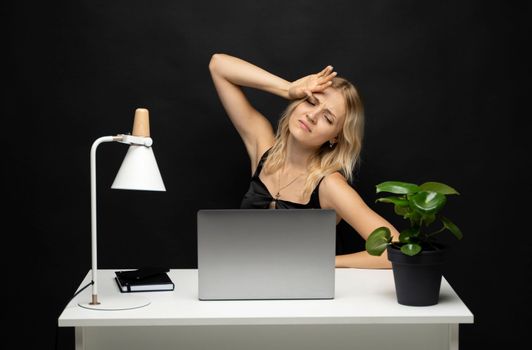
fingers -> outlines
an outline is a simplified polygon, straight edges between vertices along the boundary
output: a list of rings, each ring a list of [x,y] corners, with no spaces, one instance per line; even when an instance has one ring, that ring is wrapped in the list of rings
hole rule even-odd
[[[328,81],[320,85],[320,87],[323,91],[324,90],[327,88],[332,85],[332,81]]]
[[[311,92],[321,92],[323,91],[332,85],[332,79],[337,76],[337,72],[333,72],[333,66],[329,65],[314,76],[313,83],[309,85],[310,88],[309,93],[305,92],[310,102],[314,99]]]
[[[318,73],[318,77],[322,77],[327,75],[331,73],[329,72],[332,72],[333,68],[330,64],[329,66],[325,67],[322,71]]]
[[[319,85],[327,84],[329,82],[337,75],[337,72],[334,72],[332,66],[328,66],[326,69],[321,72],[320,71],[321,76],[318,77],[318,81],[317,81]]]
[[[332,80],[337,74],[337,72],[331,72],[331,73],[324,77],[322,78],[327,81],[329,80]]]
[[[318,101],[313,95],[311,90],[305,90],[305,94],[307,95],[307,99],[310,103],[315,105],[316,103],[317,105]]]
[[[318,78],[317,85],[313,90],[315,92],[322,91],[326,89],[332,85],[332,79],[337,76],[337,72],[330,72],[330,73],[320,78]]]
[[[337,72],[333,72],[331,71],[327,73],[323,76],[317,79],[320,84],[323,84],[327,82],[332,80],[337,74]]]

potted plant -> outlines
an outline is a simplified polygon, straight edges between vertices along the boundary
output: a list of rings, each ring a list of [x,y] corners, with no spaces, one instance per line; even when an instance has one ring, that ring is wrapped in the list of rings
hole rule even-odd
[[[447,196],[460,194],[453,188],[440,182],[428,182],[418,185],[404,182],[388,181],[376,185],[376,193],[392,193],[375,201],[393,204],[395,213],[401,216],[409,222],[408,227],[400,231],[399,240],[392,240],[391,231],[386,227],[379,227],[370,234],[366,242],[366,249],[370,255],[379,256],[386,250],[392,265],[397,299],[400,304],[415,306],[425,306],[438,304],[442,274],[442,267],[448,250],[447,246],[437,241],[436,237],[443,231],[449,231],[458,239],[462,239],[462,232],[454,223],[440,213],[447,201]],[[439,221],[441,228],[433,228]]]

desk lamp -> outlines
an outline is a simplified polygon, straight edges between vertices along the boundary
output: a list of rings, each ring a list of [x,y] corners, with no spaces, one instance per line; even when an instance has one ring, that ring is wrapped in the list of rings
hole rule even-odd
[[[103,300],[98,300],[97,261],[96,180],[96,150],[100,143],[107,142],[117,142],[128,144],[129,148],[113,183],[111,188],[118,189],[165,191],[165,187],[158,168],[152,148],[153,141],[150,137],[149,126],[149,114],[147,109],[137,108],[135,112],[133,131],[131,135],[119,134],[115,136],[106,136],[98,138],[92,145],[90,153],[91,188],[91,246],[92,266],[91,270],[92,276],[92,298],[90,302],[78,303],[79,306],[90,309],[107,310],[121,310],[139,308],[150,304],[149,300],[142,296],[127,294],[122,294],[117,297],[105,296]]]

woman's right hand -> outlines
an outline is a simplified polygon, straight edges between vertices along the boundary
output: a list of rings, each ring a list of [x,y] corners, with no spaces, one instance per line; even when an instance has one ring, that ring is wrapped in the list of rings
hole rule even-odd
[[[320,72],[303,77],[291,83],[288,91],[288,95],[290,99],[299,99],[308,97],[312,98],[312,94],[317,92],[321,92],[328,88],[332,83],[332,79],[338,74],[335,72],[333,72],[333,67],[329,65]]]

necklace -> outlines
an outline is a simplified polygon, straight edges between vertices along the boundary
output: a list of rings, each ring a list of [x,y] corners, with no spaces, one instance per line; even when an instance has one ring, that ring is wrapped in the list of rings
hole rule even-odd
[[[276,209],[276,204],[280,197],[280,191],[284,189],[290,185],[298,179],[304,173],[302,173],[298,175],[285,185],[281,187],[280,184],[281,172],[279,172],[278,180],[279,188],[276,194],[274,199],[270,203],[269,208],[272,209]]]

